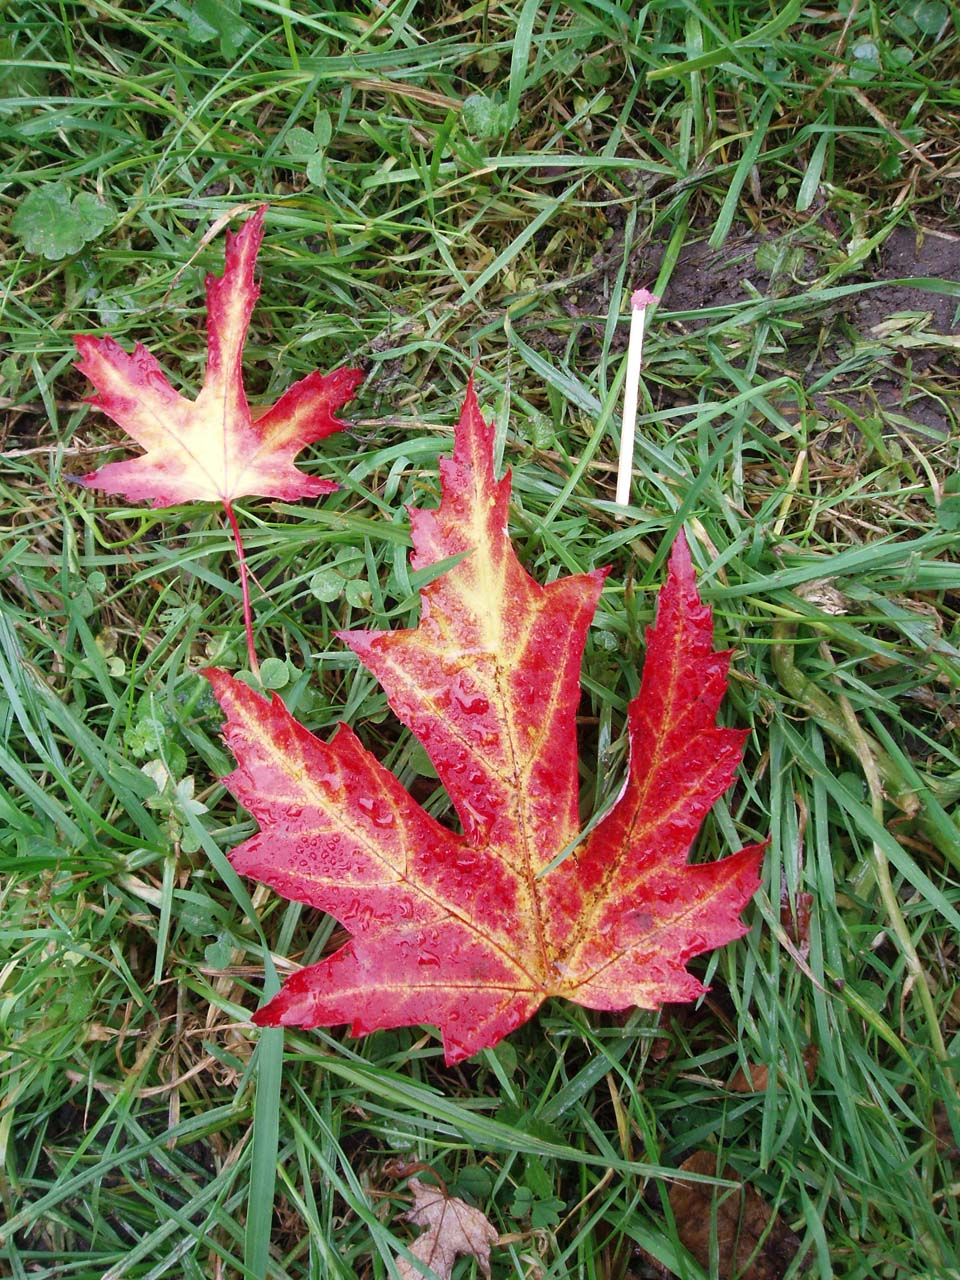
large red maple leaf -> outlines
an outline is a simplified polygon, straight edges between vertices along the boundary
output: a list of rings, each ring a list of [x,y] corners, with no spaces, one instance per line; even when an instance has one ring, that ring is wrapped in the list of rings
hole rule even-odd
[[[491,433],[469,388],[452,457],[441,462],[442,498],[439,509],[411,511],[415,569],[461,555],[459,562],[423,590],[421,623],[413,630],[343,633],[343,638],[384,686],[392,709],[423,743],[453,803],[464,833],[459,835],[429,816],[344,724],[326,744],[295,722],[276,695],[270,704],[220,670],[206,672],[227,715],[225,736],[239,763],[225,783],[257,819],[261,830],[230,855],[237,870],[334,916],[354,936],[340,950],[293,975],[253,1021],[307,1027],[349,1022],[353,1033],[428,1022],[439,1025],[448,1063],[491,1045],[532,1016],[547,996],[563,996],[592,1008],[613,1010],[695,998],[705,987],[684,967],[690,958],[743,934],[739,913],[757,887],[762,845],[708,864],[687,865],[689,848],[707,810],[730,783],[741,756],[742,731],[716,726],[716,712],[725,690],[728,654],[712,652],[712,612],[700,602],[686,542],[678,536],[648,642],[641,691],[629,709],[630,762],[627,780],[615,805],[582,840],[579,836],[576,727],[580,662],[586,634],[603,582],[603,570],[538,586],[520,565],[507,534],[509,476],[494,480]]]
[[[142,456],[109,464],[83,478],[86,484],[135,501],[150,500],[156,508],[201,500],[222,501],[229,515],[232,501],[248,494],[290,500],[323,494],[337,487],[331,481],[306,475],[292,461],[306,445],[345,427],[334,412],[350,399],[363,374],[357,369],[343,368],[326,375],[316,370],[290,387],[274,405],[253,419],[243,386],[242,355],[252,310],[260,292],[253,273],[262,237],[266,207],[261,207],[236,235],[227,232],[224,276],[207,276],[208,359],[202,389],[194,402],[173,389],[155,357],[141,343],[129,354],[113,338],[79,334],[74,340],[81,358],[76,367],[90,379],[99,394],[89,399],[146,450]]]

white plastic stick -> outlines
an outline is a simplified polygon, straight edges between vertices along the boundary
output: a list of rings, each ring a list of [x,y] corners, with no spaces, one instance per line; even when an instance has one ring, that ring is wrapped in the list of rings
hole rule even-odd
[[[618,505],[627,506],[629,502],[635,440],[635,435],[646,311],[647,307],[660,301],[659,297],[644,289],[638,289],[631,296],[631,320],[625,380],[624,401],[620,440],[616,501]]]

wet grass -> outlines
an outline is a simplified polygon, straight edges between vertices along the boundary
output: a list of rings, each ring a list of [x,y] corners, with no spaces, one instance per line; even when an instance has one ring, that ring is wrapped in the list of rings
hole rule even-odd
[[[956,325],[957,28],[945,5],[856,4],[839,11],[740,4],[300,7],[244,2],[214,7],[9,4],[2,15],[3,453],[0,534],[0,1269],[15,1277],[384,1277],[410,1237],[404,1175],[420,1164],[487,1212],[502,1235],[492,1257],[497,1277],[647,1277],[656,1261],[683,1278],[727,1273],[686,1253],[665,1194],[685,1157],[704,1147],[758,1191],[797,1239],[772,1274],[857,1277],[944,1276],[958,1272],[957,1139],[960,599]],[[584,662],[582,805],[589,815],[623,775],[625,706],[638,687],[645,633],[673,534],[686,528],[721,643],[736,650],[727,721],[752,729],[739,781],[704,825],[697,856],[715,857],[770,834],[763,890],[750,910],[751,933],[701,966],[712,992],[699,1006],[608,1018],[555,1002],[500,1046],[448,1070],[430,1028],[374,1034],[256,1032],[247,1017],[288,968],[321,955],[336,925],[236,878],[224,856],[253,826],[215,780],[231,768],[200,666],[242,667],[245,651],[230,531],[210,508],[132,509],[73,482],[119,450],[116,429],[85,405],[70,337],[93,330],[151,347],[179,387],[196,390],[204,362],[202,274],[223,264],[218,221],[269,202],[260,299],[246,355],[252,399],[268,402],[309,369],[359,361],[368,373],[345,432],[315,448],[307,465],[342,486],[320,504],[240,503],[256,591],[257,646],[289,708],[320,734],[343,718],[440,815],[446,801],[334,630],[409,626],[419,611],[404,505],[430,503],[470,367],[515,483],[511,533],[536,579],[611,565]],[[664,297],[650,324],[631,505],[625,516],[612,502],[629,293],[642,283]],[[180,785],[157,793],[158,765]]]

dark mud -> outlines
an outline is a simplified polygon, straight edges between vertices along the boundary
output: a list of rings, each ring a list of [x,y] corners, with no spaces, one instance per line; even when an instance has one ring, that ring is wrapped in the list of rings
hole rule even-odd
[[[897,226],[854,276],[845,274],[833,283],[876,286],[842,296],[817,299],[822,291],[816,283],[834,259],[841,264],[846,250],[829,226],[822,224],[803,233],[763,234],[736,226],[720,250],[709,247],[709,227],[683,246],[666,287],[657,318],[660,324],[691,335],[717,321],[717,310],[770,299],[804,299],[810,306],[791,310],[782,331],[788,341],[780,364],[810,390],[811,403],[827,420],[875,418],[894,418],[901,427],[942,439],[957,429],[949,407],[960,395],[960,300],[917,285],[896,283],[908,279],[960,282],[960,231]],[[526,340],[537,348],[585,367],[599,358],[612,285],[624,256],[623,228],[615,227],[614,234],[562,303],[571,325],[547,328],[531,315]],[[633,251],[630,287],[656,285],[666,246],[650,243]],[[625,350],[629,325],[623,320],[610,344],[614,354]],[[677,403],[676,395],[661,387],[660,407]]]

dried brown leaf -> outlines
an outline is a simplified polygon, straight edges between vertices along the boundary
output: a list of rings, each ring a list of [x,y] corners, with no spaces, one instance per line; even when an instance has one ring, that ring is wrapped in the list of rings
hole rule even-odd
[[[727,1087],[729,1091],[743,1093],[762,1092],[767,1089],[769,1082],[769,1069],[767,1065],[749,1063],[737,1070]],[[802,1058],[804,1073],[808,1083],[812,1083],[816,1075],[819,1055],[817,1047],[811,1044],[802,1051]]]
[[[498,1232],[483,1213],[461,1199],[447,1195],[437,1187],[426,1184],[417,1179],[411,1179],[409,1185],[414,1197],[414,1206],[405,1216],[408,1221],[426,1229],[410,1246],[410,1253],[425,1262],[441,1280],[450,1280],[456,1258],[461,1255],[474,1256],[482,1275],[490,1277],[489,1255],[491,1246],[498,1241]],[[422,1280],[422,1274],[407,1260],[398,1257],[397,1268],[403,1280]]]
[[[733,1188],[719,1188],[703,1183],[679,1182],[670,1189],[669,1198],[681,1242],[703,1267],[710,1268],[712,1248],[716,1250],[718,1276],[723,1280],[781,1280],[799,1247],[799,1238],[785,1227],[775,1212],[753,1188],[742,1183],[735,1171],[727,1165],[718,1175],[715,1152],[697,1151],[680,1166],[682,1171],[723,1179],[738,1184]]]
[[[813,895],[806,892],[799,892],[792,903],[784,892],[781,897],[780,921],[790,939],[799,950],[802,957],[806,959],[809,953],[809,934]]]

